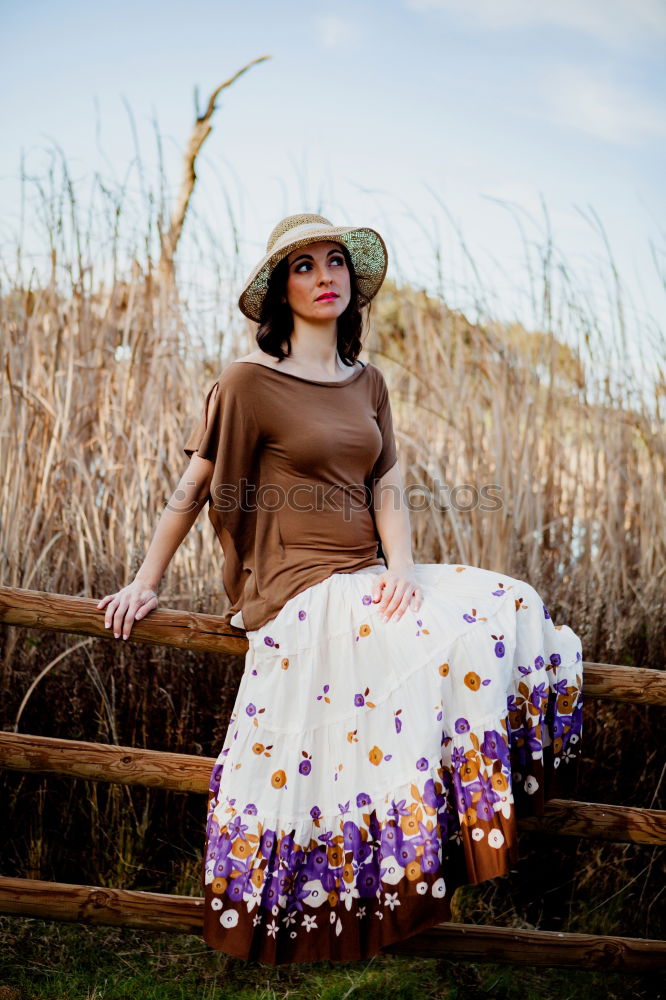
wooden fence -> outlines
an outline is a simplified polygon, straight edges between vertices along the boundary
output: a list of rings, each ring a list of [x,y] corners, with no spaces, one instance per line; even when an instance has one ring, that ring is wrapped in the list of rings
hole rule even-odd
[[[626,937],[525,930],[479,925],[444,923],[385,948],[386,952],[470,961],[637,972],[666,970],[666,942]],[[0,731],[0,765],[9,770],[66,775],[90,780],[147,786],[206,794],[215,759],[211,758]],[[196,934],[202,926],[203,898],[5,877],[0,877],[0,913]],[[666,843],[666,811],[557,799],[548,801],[544,817],[523,819],[519,828],[563,835],[649,845]],[[104,613],[94,600],[0,586],[0,620],[3,624],[62,631],[116,640],[104,627]],[[242,630],[224,626],[219,616],[157,608],[146,620],[134,623],[129,641],[166,645],[200,651],[244,654],[248,643]],[[666,671],[583,662],[585,697],[666,706]]]

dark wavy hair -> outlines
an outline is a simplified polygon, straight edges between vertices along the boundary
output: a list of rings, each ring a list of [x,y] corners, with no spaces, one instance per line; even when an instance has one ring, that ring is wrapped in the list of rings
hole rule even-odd
[[[293,315],[288,302],[281,301],[286,295],[286,287],[289,267],[287,254],[273,269],[269,278],[267,291],[260,314],[259,326],[256,333],[256,341],[261,350],[281,360],[291,355],[291,336],[293,332]],[[371,301],[358,287],[356,275],[348,250],[344,244],[340,244],[350,275],[350,300],[345,310],[337,319],[337,350],[344,364],[354,365],[362,347],[361,335],[363,326],[362,309],[367,306],[370,314]],[[281,347],[286,340],[287,351]]]

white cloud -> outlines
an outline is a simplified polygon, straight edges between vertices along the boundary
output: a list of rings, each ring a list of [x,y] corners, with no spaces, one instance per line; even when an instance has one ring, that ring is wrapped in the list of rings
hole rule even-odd
[[[660,105],[620,87],[597,70],[593,72],[582,67],[562,65],[545,73],[542,85],[546,113],[558,123],[572,127],[606,141],[629,146],[636,145],[646,139],[666,136],[666,118]]]
[[[505,29],[520,28],[547,24],[580,32],[611,43],[622,45],[639,38],[655,39],[666,36],[666,6],[662,0],[540,0],[475,0],[474,4],[466,0],[406,0],[407,9],[419,11],[441,10],[460,15],[473,24],[488,29]]]
[[[329,49],[335,49],[355,45],[358,39],[358,33],[355,27],[351,22],[335,16],[325,16],[317,19],[317,27],[319,35],[319,42],[322,47]]]

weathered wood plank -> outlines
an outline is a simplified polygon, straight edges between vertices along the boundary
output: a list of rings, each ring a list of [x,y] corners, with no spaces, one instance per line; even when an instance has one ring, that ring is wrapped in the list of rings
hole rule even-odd
[[[104,609],[98,609],[94,599],[0,586],[0,623],[94,636],[118,642],[104,626]],[[189,649],[193,651],[244,654],[249,646],[244,631],[224,624],[220,616],[158,607],[143,620],[134,624],[128,641]],[[620,702],[666,705],[666,671],[659,669],[639,668],[582,661],[585,696]]]
[[[177,791],[207,793],[210,775],[216,759],[206,757],[22,734],[0,732],[0,766],[10,770],[64,775],[91,780],[156,787]],[[647,844],[666,844],[666,811],[594,803],[552,799],[547,803],[544,817],[529,817],[519,821],[520,828],[581,837]]]
[[[554,932],[451,923],[444,923],[383,949],[385,953],[392,953],[453,960],[596,970],[601,969],[629,973],[666,970],[666,942],[626,937]],[[200,935],[203,922],[203,898],[33,880],[0,877],[0,912],[93,925],[120,925],[134,928]]]

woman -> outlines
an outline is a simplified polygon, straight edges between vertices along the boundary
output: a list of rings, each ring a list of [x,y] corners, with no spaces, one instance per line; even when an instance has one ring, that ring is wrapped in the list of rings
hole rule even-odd
[[[319,215],[297,215],[278,223],[238,302],[243,314],[258,322],[258,349],[228,365],[206,395],[200,420],[183,447],[191,460],[132,585],[98,602],[118,637],[157,605],[156,585],[205,501],[224,553],[223,582],[231,604],[227,621],[247,629],[247,660],[222,750],[211,775],[202,881],[205,897],[203,938],[213,949],[269,963],[358,959],[449,917],[454,887],[507,873],[516,859],[516,816],[542,812],[545,798],[570,788],[581,732],[582,650],[571,628],[553,623],[538,593],[524,580],[459,564],[414,564],[386,384],[379,368],[359,361],[362,307],[376,294],[386,274],[387,252],[379,233],[364,227],[336,227]]]

